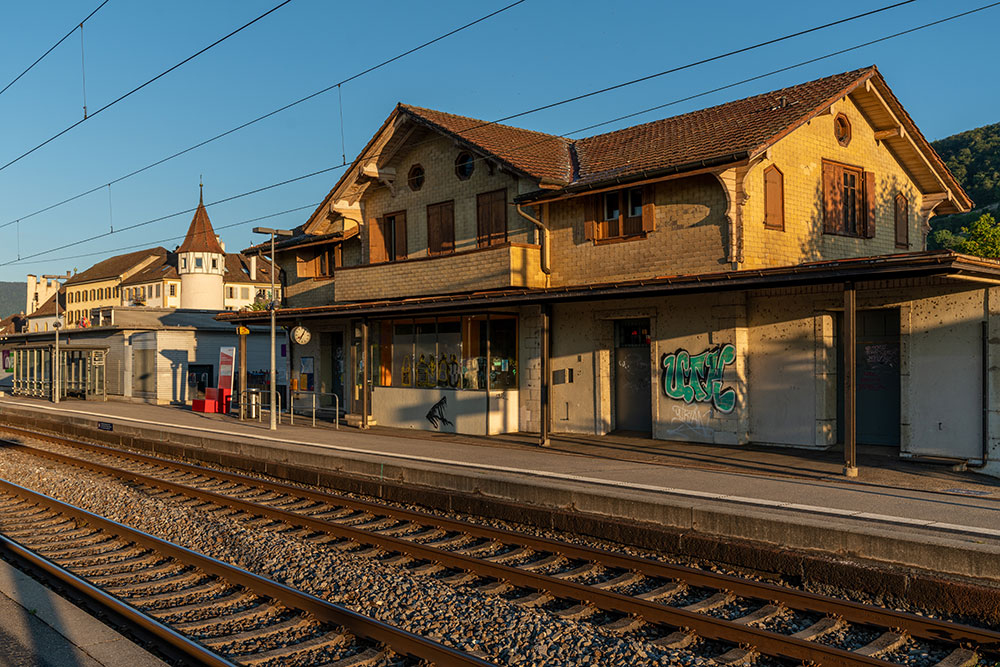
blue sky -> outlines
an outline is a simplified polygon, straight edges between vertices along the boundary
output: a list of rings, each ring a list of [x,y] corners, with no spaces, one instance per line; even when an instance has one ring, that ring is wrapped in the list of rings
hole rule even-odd
[[[176,246],[191,220],[189,213],[29,259],[17,260],[87,237],[191,208],[197,204],[199,175],[204,177],[206,203],[329,167],[353,158],[399,101],[489,120],[889,4],[845,0],[839,3],[765,2],[621,2],[531,0],[342,87],[345,147],[341,140],[340,107],[336,90],[116,185],[103,190],[0,230],[0,280],[23,280],[24,275],[80,270],[132,246]],[[123,175],[336,82],[509,3],[501,1],[344,3],[327,0],[297,0],[17,163],[0,171],[0,225]],[[929,140],[1000,121],[995,46],[1000,6],[966,18],[648,114],[592,133],[652,120],[875,63]],[[136,2],[112,0],[84,26],[86,101],[91,112],[275,5],[279,0]],[[519,126],[561,134],[987,4],[987,0],[920,0],[879,15],[512,121]],[[82,118],[81,41],[76,33],[0,97],[0,166]],[[50,0],[45,3],[7,3],[0,29],[0,89],[99,4],[99,0]],[[240,221],[318,203],[341,174],[336,171],[208,209],[216,227],[230,252],[251,245],[253,224],[290,228],[305,221],[308,209],[242,225]]]

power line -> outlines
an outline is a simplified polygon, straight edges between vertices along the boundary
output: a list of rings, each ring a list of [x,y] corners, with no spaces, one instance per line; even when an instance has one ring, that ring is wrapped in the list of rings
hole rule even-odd
[[[271,9],[205,47],[188,57],[125,93],[54,135],[0,167],[0,172],[72,130],[88,120],[127,98],[223,42],[266,17],[292,1],[293,0],[284,0]]]
[[[78,28],[82,30],[82,26],[102,8],[106,5],[109,0],[104,0],[101,4],[88,15],[61,38],[24,70],[5,86],[0,91],[0,96],[5,92],[53,51],[74,33]]]
[[[575,134],[655,110],[731,88],[793,69],[827,59],[958,19],[999,6],[1000,0],[986,5],[858,44],[820,56],[812,58],[729,84],[615,118],[572,131],[566,134]],[[196,209],[185,210],[131,225],[112,232],[107,232],[0,264],[4,266],[12,264],[101,238],[191,212]],[[346,168],[348,164],[339,164],[307,174],[259,188],[213,202],[207,205],[213,205],[230,201],[336,170]],[[563,138],[557,135],[517,147],[511,150],[521,150],[549,141],[556,141]],[[489,121],[472,128],[484,127],[500,121]],[[376,154],[369,157],[376,157],[381,154]],[[486,160],[480,156],[477,160]]]
[[[460,26],[346,78],[336,83],[251,120],[126,174],[107,183],[95,187],[0,225],[1,229],[13,224],[18,220],[25,220],[89,195],[109,185],[118,183],[239,131],[339,87],[346,83],[379,69],[389,64],[487,20],[526,2],[528,0],[517,0],[508,5]]]
[[[186,235],[182,234],[170,237],[152,241],[85,253],[41,260],[48,263],[53,263],[88,257],[98,256],[157,245],[183,239]],[[212,226],[216,230],[228,229],[281,216],[287,214],[315,208],[320,202],[316,202],[305,205],[261,216],[219,226]]]

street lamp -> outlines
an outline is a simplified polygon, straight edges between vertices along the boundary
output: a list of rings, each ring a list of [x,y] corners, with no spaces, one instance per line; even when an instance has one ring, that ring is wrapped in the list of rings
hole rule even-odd
[[[53,403],[60,403],[60,377],[61,361],[59,353],[59,328],[62,326],[59,318],[59,293],[61,288],[58,283],[58,281],[66,280],[71,276],[68,271],[65,275],[43,275],[42,278],[48,280],[57,280],[57,287],[55,297],[56,318],[53,326],[55,333],[54,360],[52,367],[53,389]]]
[[[254,227],[253,233],[270,234],[270,299],[268,305],[270,312],[270,430],[276,430],[277,426],[276,399],[276,314],[275,291],[275,254],[274,250],[275,236],[283,236],[288,237],[293,236],[294,232],[290,230],[282,230],[263,227]]]

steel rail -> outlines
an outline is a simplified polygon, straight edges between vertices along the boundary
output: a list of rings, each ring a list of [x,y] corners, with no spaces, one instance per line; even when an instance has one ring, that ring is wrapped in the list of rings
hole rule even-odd
[[[120,617],[130,624],[153,636],[157,640],[186,657],[208,667],[237,667],[235,664],[182,635],[169,627],[104,591],[8,537],[0,534],[0,550],[16,561],[22,562],[58,581],[100,608]]]
[[[168,556],[242,587],[254,593],[277,601],[289,608],[304,611],[320,621],[339,626],[358,636],[384,644],[400,655],[407,655],[445,667],[489,667],[491,663],[342,607],[333,604],[319,598],[167,541],[5,480],[0,479],[0,489],[50,508],[54,508],[58,513],[102,529],[123,539]]]
[[[584,603],[676,628],[688,628],[705,638],[752,646],[758,651],[775,657],[811,661],[826,665],[887,665],[885,661],[817,643],[614,592],[473,557],[296,513],[73,457],[17,444],[42,457],[258,515],[365,544],[511,583],[515,585]],[[743,596],[786,603],[794,599],[793,609],[837,614],[842,607],[842,601],[731,577],[583,548],[586,559],[631,569],[647,574],[647,566],[661,576],[730,591]],[[863,612],[845,620],[886,628],[903,627],[912,633],[908,621],[917,620],[916,626],[954,631],[952,624],[871,607],[850,602],[847,606]],[[922,638],[953,643],[973,640],[982,648],[1000,646],[1000,634],[960,625],[963,639],[957,640],[938,632]],[[568,545],[541,538],[544,549],[566,555]],[[209,469],[184,464],[176,467],[206,476],[224,477]],[[488,528],[488,533],[502,533],[505,540],[523,543],[536,542],[508,532]],[[257,480],[237,476],[245,484],[267,488]],[[448,525],[460,524],[460,530],[470,534],[470,526],[446,519]],[[285,491],[303,495],[294,487],[285,487]],[[156,465],[169,465],[168,461],[157,460]],[[392,515],[383,508],[378,508],[382,515]]]
[[[7,430],[111,456],[116,456],[225,480],[326,503],[468,534],[475,537],[560,554],[573,559],[595,562],[606,566],[629,570],[650,576],[684,581],[691,585],[726,590],[743,597],[779,602],[791,608],[838,616],[851,623],[903,628],[914,638],[953,644],[973,643],[989,653],[1000,653],[1000,632],[872,606],[722,574],[647,559],[471,523],[417,511],[397,508],[265,480],[249,476],[69,439],[0,425],[0,431]],[[65,455],[38,449],[22,443],[12,442],[15,446],[67,463],[98,466],[99,472],[122,473],[119,469]],[[373,538],[387,540],[385,548],[399,549],[414,542],[376,535],[366,531],[359,531],[348,538],[374,543]],[[274,512],[278,509],[254,504],[255,512]],[[179,493],[187,493],[192,487],[177,485]],[[299,521],[307,517],[301,514],[285,513]],[[288,523],[292,518],[281,518]]]

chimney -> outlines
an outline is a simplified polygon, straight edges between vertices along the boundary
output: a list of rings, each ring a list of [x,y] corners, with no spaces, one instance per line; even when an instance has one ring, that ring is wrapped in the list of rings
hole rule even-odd
[[[251,279],[255,278],[257,271],[257,254],[253,254],[249,256],[249,270]]]
[[[225,246],[224,242],[222,242],[220,235],[216,235],[216,238],[222,249],[224,253],[225,251]]]

